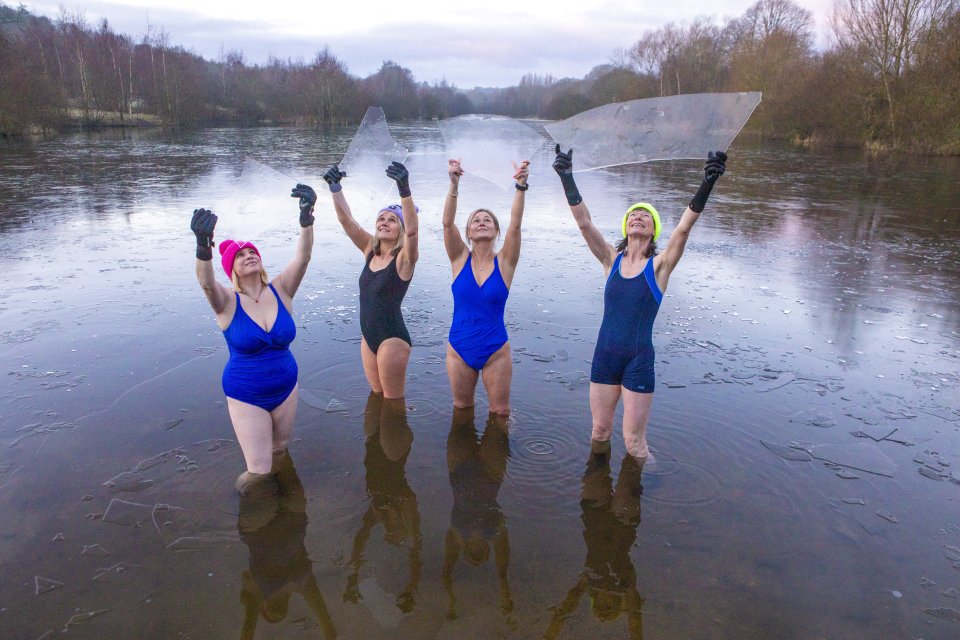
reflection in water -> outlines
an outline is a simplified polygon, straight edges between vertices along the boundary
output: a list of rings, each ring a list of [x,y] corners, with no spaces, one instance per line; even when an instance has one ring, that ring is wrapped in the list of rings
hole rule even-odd
[[[405,476],[405,466],[413,441],[413,434],[408,424],[404,399],[385,399],[383,395],[371,392],[368,398],[364,416],[366,489],[370,504],[362,520],[361,528],[355,535],[349,564],[352,568],[343,597],[345,601],[356,603],[362,599],[359,576],[364,560],[364,551],[375,526],[380,523],[384,529],[384,539],[389,545],[408,548],[409,556],[409,579],[396,599],[396,606],[403,614],[413,611],[422,568],[422,539],[417,499]]]
[[[456,619],[456,600],[453,584],[453,572],[461,553],[469,564],[479,567],[489,559],[491,546],[499,582],[499,598],[501,612],[506,615],[513,611],[513,605],[507,574],[510,553],[508,535],[505,519],[497,498],[505,473],[509,450],[508,417],[490,414],[483,434],[479,438],[475,425],[474,408],[454,410],[447,446],[448,473],[453,495],[453,506],[451,512],[451,524],[446,536],[442,580],[448,595],[448,619]]]
[[[241,639],[250,639],[254,637],[259,616],[271,623],[280,622],[286,617],[291,594],[298,593],[304,598],[317,620],[325,638],[336,638],[336,632],[316,580],[304,543],[307,525],[305,492],[288,453],[287,452],[276,464],[276,475],[280,488],[279,494],[265,497],[241,496],[237,527],[241,538],[249,548],[249,569],[243,572],[241,598],[245,610]]]
[[[611,478],[610,443],[594,441],[582,483],[581,503],[584,541],[587,547],[584,571],[556,610],[546,633],[545,638],[558,638],[565,622],[577,608],[584,593],[588,594],[592,615],[601,622],[611,622],[626,613],[628,630],[631,638],[642,638],[642,609],[645,599],[638,593],[636,572],[630,554],[640,520],[641,477],[642,467],[633,456],[625,454],[615,488]]]

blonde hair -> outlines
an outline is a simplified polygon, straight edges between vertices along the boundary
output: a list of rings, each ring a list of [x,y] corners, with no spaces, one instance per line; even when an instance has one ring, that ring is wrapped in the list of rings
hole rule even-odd
[[[231,276],[231,280],[235,291],[244,292],[239,282],[239,278],[235,269],[234,269]],[[267,273],[265,269],[261,265],[260,276],[261,282],[265,285],[269,285],[269,278]]]
[[[375,220],[375,225],[381,214],[385,212],[393,214],[398,220],[400,227],[400,231],[396,245],[391,251],[391,255],[396,256],[404,246],[405,234],[405,226],[403,220],[392,211],[388,209],[384,209],[377,213],[377,216]],[[381,255],[381,251],[380,247],[381,241],[374,233],[373,254],[378,256]]]
[[[490,215],[494,222],[498,240],[500,236],[500,227],[499,222],[495,214],[487,208],[478,208],[469,214],[465,227],[465,236],[468,244],[472,245],[472,241],[469,236],[469,227],[476,215],[481,212],[484,212]]]

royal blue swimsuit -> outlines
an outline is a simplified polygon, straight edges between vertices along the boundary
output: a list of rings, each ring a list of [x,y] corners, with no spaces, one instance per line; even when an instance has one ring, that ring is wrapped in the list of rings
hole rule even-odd
[[[482,284],[478,285],[471,266],[472,254],[470,254],[464,266],[451,285],[454,302],[453,319],[449,334],[449,343],[468,366],[478,371],[482,369],[490,357],[509,340],[504,322],[504,310],[509,291],[499,269],[498,259],[494,257],[494,271]]]
[[[278,302],[277,316],[270,331],[266,331],[251,318],[243,309],[238,292],[236,294],[236,312],[229,326],[223,331],[228,347],[230,356],[222,377],[222,387],[227,397],[259,407],[269,412],[276,409],[290,394],[297,385],[298,366],[288,346],[296,336],[296,324],[271,283],[270,286]]]
[[[620,385],[632,391],[643,393],[653,393],[655,384],[654,361],[655,354],[652,339],[652,327],[663,296],[656,281],[652,256],[648,261],[642,273],[628,279],[621,275],[620,270],[623,253],[616,258],[605,286],[604,297],[604,314],[592,363],[591,382]]]

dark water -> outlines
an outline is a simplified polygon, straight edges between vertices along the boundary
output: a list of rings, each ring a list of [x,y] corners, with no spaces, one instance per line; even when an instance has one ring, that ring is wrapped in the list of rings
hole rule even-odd
[[[482,390],[474,415],[453,413],[442,357],[452,307],[439,221],[446,176],[439,134],[431,124],[393,129],[413,153],[408,161],[422,218],[421,260],[404,308],[414,342],[406,410],[369,401],[358,354],[357,279],[362,262],[321,197],[314,260],[295,302],[301,402],[281,501],[240,503],[231,486],[243,467],[218,384],[227,350],[195,280],[189,214],[194,207],[242,200],[243,161],[253,157],[295,177],[316,175],[345,151],[351,131],[215,130],[180,136],[78,137],[0,150],[0,267],[6,275],[0,309],[0,638],[102,637],[241,638],[314,638],[335,631],[341,638],[623,638],[956,638],[960,632],[960,315],[960,164],[955,160],[873,160],[739,145],[673,276],[656,325],[658,384],[649,437],[660,467],[643,474],[627,459],[617,429],[608,459],[589,460],[588,372],[601,309],[602,271],[579,237],[544,148],[532,167],[522,255],[506,313],[514,355],[513,414],[507,424],[488,422]],[[578,181],[600,227],[613,240],[625,207],[638,199],[656,203],[670,231],[700,179],[698,163],[678,162],[583,174]],[[273,274],[290,258],[297,228],[295,205],[281,191],[258,243]],[[510,192],[463,179],[461,213],[483,204],[508,217]]]

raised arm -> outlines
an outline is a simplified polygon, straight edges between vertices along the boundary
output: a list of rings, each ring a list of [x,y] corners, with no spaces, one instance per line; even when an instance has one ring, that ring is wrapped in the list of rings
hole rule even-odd
[[[313,226],[315,218],[313,214],[314,208],[317,198],[315,191],[307,185],[297,184],[291,193],[291,197],[299,198],[300,222],[301,229],[297,243],[295,255],[277,279],[279,285],[289,298],[293,298],[301,283],[312,255],[312,248],[314,240]]]
[[[704,167],[704,178],[697,192],[682,215],[678,224],[671,234],[666,247],[663,252],[656,257],[654,262],[656,279],[661,291],[665,290],[672,272],[678,263],[684,252],[689,235],[695,223],[703,210],[714,185],[718,179],[724,172],[727,156],[723,151],[714,152],[710,151],[708,155],[707,161]]]
[[[460,176],[464,173],[459,161],[450,159],[448,163],[448,173],[450,180],[450,186],[445,201],[442,218],[444,245],[451,263],[455,263],[459,260],[463,259],[468,250],[458,229],[455,224],[459,183]]]
[[[213,311],[218,315],[223,312],[229,298],[229,291],[216,281],[212,264],[212,249],[214,245],[213,239],[217,216],[209,210],[201,208],[194,210],[190,226],[191,230],[195,233],[197,241],[196,256],[196,275],[199,283]]]
[[[342,192],[341,179],[346,177],[346,173],[341,171],[338,166],[334,164],[323,176],[324,180],[328,183],[337,217],[345,232],[358,249],[366,255],[371,249],[374,240],[374,236],[362,228],[353,217],[349,206]]]
[[[402,163],[394,161],[386,170],[387,176],[396,181],[403,211],[403,226],[405,234],[404,245],[397,257],[397,269],[399,274],[404,280],[408,280],[412,277],[414,267],[419,257],[418,242],[418,227],[419,223],[417,211],[413,201],[409,185],[409,172]]]
[[[519,260],[521,245],[521,226],[525,203],[525,193],[528,188],[527,182],[529,174],[529,161],[523,160],[519,166],[514,163],[515,172],[513,177],[516,181],[515,190],[511,211],[511,218],[500,253],[500,268],[505,282],[509,285],[512,281],[513,273]]]
[[[555,150],[556,156],[553,167],[559,176],[569,205],[574,218],[589,248],[593,254],[601,263],[606,274],[608,273],[616,256],[616,250],[614,246],[604,240],[601,232],[592,221],[589,210],[583,201],[573,177],[572,148],[567,152],[562,152],[558,143]]]

